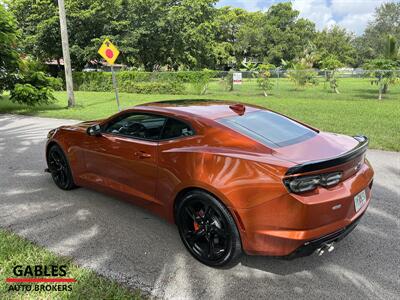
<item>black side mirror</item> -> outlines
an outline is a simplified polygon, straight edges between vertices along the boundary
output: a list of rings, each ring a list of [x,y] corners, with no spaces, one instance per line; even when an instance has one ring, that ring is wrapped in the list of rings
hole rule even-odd
[[[101,136],[101,128],[99,124],[98,124],[91,126],[87,128],[87,134],[91,136]]]

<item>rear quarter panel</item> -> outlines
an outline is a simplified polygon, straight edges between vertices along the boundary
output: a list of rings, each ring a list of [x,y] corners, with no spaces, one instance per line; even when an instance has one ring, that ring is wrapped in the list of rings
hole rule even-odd
[[[225,129],[213,128],[214,132],[205,136],[200,134],[195,136],[178,140],[160,143],[158,156],[159,174],[159,180],[157,188],[157,196],[166,206],[167,220],[174,221],[174,202],[177,196],[182,190],[190,188],[200,188],[212,193],[218,198],[235,214],[235,210],[253,207],[287,193],[286,189],[282,183],[282,177],[289,166],[294,165],[289,162],[283,162],[271,155],[266,148],[262,150],[266,154],[260,154],[259,144],[245,137]]]

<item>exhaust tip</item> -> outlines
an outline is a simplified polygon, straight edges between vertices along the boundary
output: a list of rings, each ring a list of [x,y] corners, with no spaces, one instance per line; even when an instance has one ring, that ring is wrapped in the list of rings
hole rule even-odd
[[[326,251],[330,253],[331,252],[335,249],[334,244],[333,242],[328,244],[323,244],[321,247],[316,250],[316,253],[319,255],[317,256],[322,256]]]

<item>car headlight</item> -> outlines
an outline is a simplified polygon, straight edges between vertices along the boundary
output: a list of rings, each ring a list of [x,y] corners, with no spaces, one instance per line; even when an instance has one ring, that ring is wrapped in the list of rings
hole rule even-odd
[[[326,187],[330,187],[334,186],[339,183],[342,177],[342,172],[334,172],[332,173],[322,174],[307,176],[303,176],[284,179],[284,183],[290,192],[297,193],[301,193],[314,190],[319,186]]]
[[[48,139],[52,138],[55,133],[57,129],[53,129],[49,131],[47,135],[47,139]]]

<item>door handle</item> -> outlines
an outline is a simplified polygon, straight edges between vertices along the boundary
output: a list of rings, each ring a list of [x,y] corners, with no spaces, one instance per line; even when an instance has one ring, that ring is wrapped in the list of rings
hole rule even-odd
[[[150,158],[152,157],[152,155],[148,153],[142,151],[138,151],[134,153],[135,156],[141,159]]]

